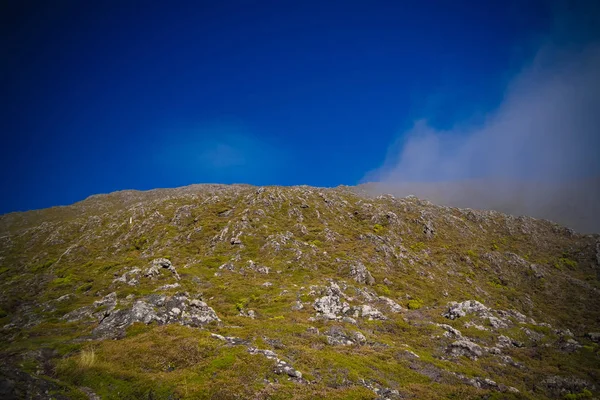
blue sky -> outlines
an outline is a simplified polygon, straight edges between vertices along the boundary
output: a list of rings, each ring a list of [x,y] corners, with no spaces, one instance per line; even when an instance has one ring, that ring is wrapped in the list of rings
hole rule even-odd
[[[426,119],[428,126],[460,137],[462,131],[451,131],[458,124],[479,124],[501,105],[512,82],[532,62],[550,36],[567,42],[569,48],[589,41],[594,35],[567,18],[563,22],[560,3],[537,1],[477,1],[383,2],[347,1],[197,2],[106,1],[4,2],[2,6],[0,128],[3,152],[0,161],[0,181],[4,194],[0,199],[0,213],[69,204],[93,194],[125,189],[148,189],[200,183],[234,183],[331,186],[357,184],[389,162],[391,148],[414,130],[415,121]]]

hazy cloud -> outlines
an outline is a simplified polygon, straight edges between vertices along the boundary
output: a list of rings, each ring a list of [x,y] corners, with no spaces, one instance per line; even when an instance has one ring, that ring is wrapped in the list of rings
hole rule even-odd
[[[550,219],[586,231],[600,231],[600,187],[600,110],[600,45],[589,45],[582,49],[566,51],[550,46],[542,48],[531,63],[516,76],[508,87],[501,105],[487,116],[483,124],[476,126],[458,126],[447,131],[434,129],[425,120],[417,121],[411,130],[402,134],[402,140],[392,146],[383,166],[369,174],[365,180],[379,182],[386,190],[402,194],[415,194],[430,198],[435,202],[465,207],[492,208],[515,214],[526,214]]]

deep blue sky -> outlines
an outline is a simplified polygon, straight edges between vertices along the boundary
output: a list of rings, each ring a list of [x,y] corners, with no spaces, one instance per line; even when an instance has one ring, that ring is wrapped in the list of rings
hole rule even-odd
[[[539,41],[554,28],[555,7],[548,2],[522,1],[380,1],[341,1],[203,2],[99,1],[4,1],[1,6],[0,125],[2,152],[0,159],[0,213],[72,203],[93,194],[125,189],[147,189],[205,182],[329,186],[358,183],[367,172],[380,166],[397,134],[411,126],[415,119],[426,118],[437,128],[450,127],[458,121],[480,117],[500,103],[507,82],[531,56]]]

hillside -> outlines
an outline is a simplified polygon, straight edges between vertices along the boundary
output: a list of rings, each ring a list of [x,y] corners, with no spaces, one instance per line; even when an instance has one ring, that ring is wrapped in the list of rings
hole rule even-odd
[[[583,399],[600,397],[600,235],[583,235],[545,220],[505,215],[498,212],[441,207],[415,197],[371,196],[360,188],[256,187],[241,185],[194,185],[183,188],[120,192],[94,196],[74,205],[0,216],[0,398],[139,399]]]

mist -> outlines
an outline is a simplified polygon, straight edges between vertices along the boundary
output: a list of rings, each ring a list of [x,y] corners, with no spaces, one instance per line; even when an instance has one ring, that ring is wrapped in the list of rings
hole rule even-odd
[[[483,123],[458,125],[448,130],[435,129],[424,119],[415,122],[410,130],[399,135],[401,139],[391,145],[383,166],[367,175],[363,181],[375,183],[369,186],[376,192],[384,192],[402,196],[412,194],[438,204],[483,209],[493,209],[515,215],[527,215],[551,220],[581,232],[600,232],[600,45],[591,44],[577,50],[566,50],[548,46],[540,49],[532,61],[515,76],[507,87],[500,105],[485,117]]]

